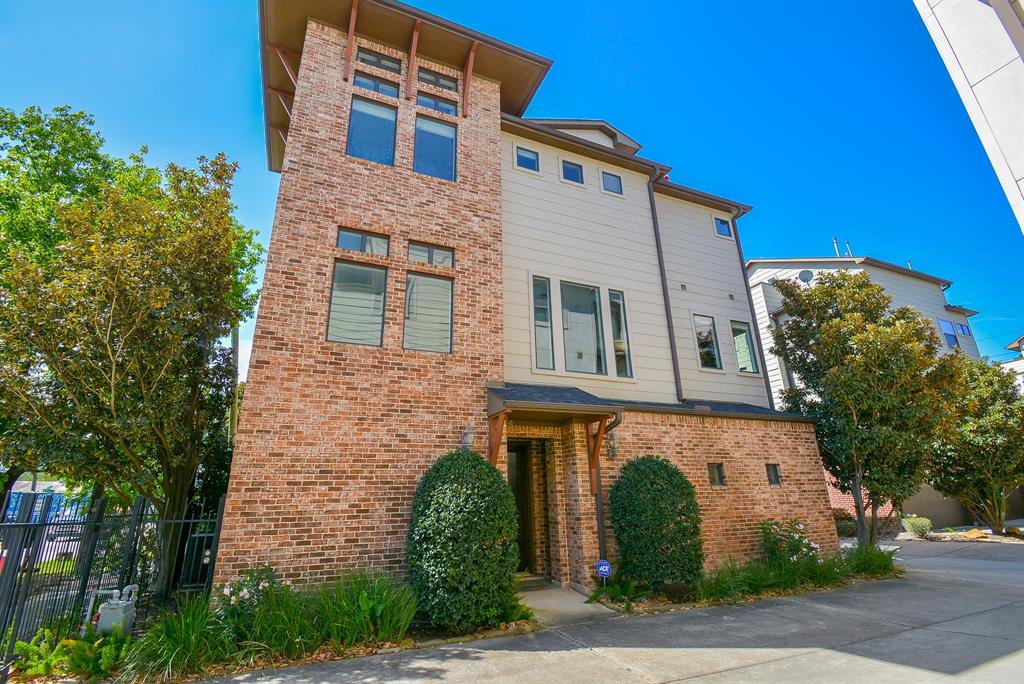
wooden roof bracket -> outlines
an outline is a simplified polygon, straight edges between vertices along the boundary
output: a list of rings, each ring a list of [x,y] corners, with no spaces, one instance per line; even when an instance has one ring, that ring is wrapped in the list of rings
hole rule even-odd
[[[596,495],[598,492],[598,470],[600,451],[602,447],[608,421],[608,416],[598,419],[596,431],[592,432],[590,426],[595,423],[587,423],[588,458],[590,490],[591,495]]]
[[[288,57],[294,57],[301,61],[301,54],[291,50],[267,42],[267,48],[274,52],[279,58],[293,86],[297,88],[297,74],[288,60]]]
[[[291,102],[294,98],[294,93],[290,93],[271,87],[267,87],[268,92],[277,97],[289,118],[291,118]]]
[[[355,43],[355,32],[357,15],[359,0],[352,0],[346,42],[345,59],[343,69],[343,80],[347,82],[350,76],[353,47]]]
[[[409,59],[406,77],[405,98],[409,100],[413,99],[413,91],[412,86],[414,73],[416,70],[418,44],[422,20],[417,20],[414,26],[409,53]]]
[[[511,413],[511,409],[504,409],[490,416],[488,420],[488,443],[487,448],[488,456],[488,460],[493,466],[497,466],[498,457],[508,415]]]
[[[278,133],[282,140],[286,145],[287,141],[287,128],[272,124],[270,128]]]
[[[462,97],[462,117],[467,117],[469,113],[469,95],[472,78],[476,52],[480,41],[474,41],[471,46],[470,50],[468,54],[464,71],[464,79]]]

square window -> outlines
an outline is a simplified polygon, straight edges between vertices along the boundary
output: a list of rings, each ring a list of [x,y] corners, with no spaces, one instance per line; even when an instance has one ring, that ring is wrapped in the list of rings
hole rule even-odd
[[[716,217],[714,219],[715,228],[717,235],[730,238],[732,237],[732,230],[731,223],[727,220]]]
[[[393,165],[394,161],[397,109],[373,101],[360,98],[353,98],[346,151],[347,155],[387,165]]]
[[[404,349],[448,353],[452,352],[452,305],[453,283],[451,279],[414,273],[408,273],[407,280],[405,322],[403,345]]]
[[[389,237],[377,235],[351,229],[343,228],[338,231],[337,247],[352,251],[385,256],[389,255]]]
[[[458,80],[444,75],[426,68],[419,68],[418,80],[423,83],[454,92],[458,90]]]
[[[766,473],[769,484],[777,486],[782,484],[780,468],[779,464],[770,464],[766,464]]]
[[[356,72],[354,78],[354,84],[359,87],[391,97],[398,98],[399,90],[398,84],[360,72]]]
[[[516,166],[532,171],[539,172],[540,161],[538,152],[521,147],[516,146]]]
[[[453,116],[457,116],[457,104],[453,101],[423,93],[417,93],[417,105],[423,107],[428,108],[441,113]]]
[[[565,160],[561,160],[562,179],[579,184],[584,184],[583,166],[579,164]]]
[[[339,261],[335,263],[328,324],[327,340],[364,345],[381,346],[385,304],[387,272],[385,268]]]
[[[620,176],[602,170],[602,187],[607,192],[621,195],[623,192],[622,180]]]
[[[720,463],[708,463],[707,468],[710,482],[712,486],[724,486],[726,482],[724,469],[724,465]]]
[[[964,337],[969,337],[972,335],[971,331],[969,327],[966,323],[956,323],[957,334]]]
[[[455,180],[456,172],[456,125],[417,115],[416,125],[413,171],[447,180]]]
[[[397,74],[401,72],[401,61],[399,60],[365,48],[360,47],[357,51],[357,61],[366,64]]]

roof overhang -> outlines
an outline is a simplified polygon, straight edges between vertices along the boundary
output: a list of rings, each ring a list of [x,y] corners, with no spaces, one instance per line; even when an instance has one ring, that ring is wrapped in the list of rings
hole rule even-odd
[[[1008,350],[1016,351],[1020,352],[1024,352],[1024,335],[1022,335],[1005,347]]]
[[[459,69],[463,68],[471,48],[477,44],[473,67],[473,74],[501,82],[501,111],[522,115],[551,65],[551,60],[394,0],[359,0],[356,21],[356,34],[408,52],[416,23],[421,22],[416,52],[421,57]],[[301,54],[308,20],[315,20],[347,31],[353,0],[258,0],[268,164],[271,170],[279,171],[283,160],[284,143],[274,132],[275,128],[286,128],[288,117],[284,107],[270,89],[286,92],[294,90],[291,80],[277,56],[268,54],[268,44]]]
[[[627,154],[634,154],[642,147],[640,143],[606,121],[597,119],[551,119],[529,118],[530,122],[562,130],[596,130],[608,136],[612,141],[614,147],[617,151]]]
[[[969,308],[963,306],[957,305],[948,305],[948,304],[944,307],[947,311],[960,314],[966,317],[976,316],[979,312]]]
[[[933,283],[945,289],[952,285],[952,281],[885,261],[871,257],[809,257],[805,258],[764,258],[750,259],[745,262],[748,270],[760,265],[775,266],[802,264],[844,263],[854,265],[870,266],[886,270]]]

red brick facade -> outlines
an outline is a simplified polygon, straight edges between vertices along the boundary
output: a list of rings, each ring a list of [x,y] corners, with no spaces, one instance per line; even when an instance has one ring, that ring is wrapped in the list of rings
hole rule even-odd
[[[450,182],[412,172],[416,103],[405,95],[407,55],[359,37],[358,43],[403,60],[401,77],[360,64],[357,69],[402,84],[399,100],[360,90],[359,95],[398,107],[395,166],[377,164],[344,154],[354,84],[343,79],[345,34],[312,20],[307,27],[261,301],[223,523],[215,582],[220,583],[251,567],[270,562],[284,577],[313,584],[355,569],[405,570],[405,542],[412,497],[422,473],[441,455],[459,446],[466,425],[474,428],[476,450],[487,451],[487,383],[503,379],[503,311],[499,83],[473,78],[468,117],[429,114],[458,125],[458,180]],[[605,494],[626,459],[652,453],[677,463],[697,488],[709,565],[757,552],[758,520],[799,517],[824,549],[837,547],[813,429],[807,423],[630,411],[616,431],[616,454],[603,450]],[[589,492],[585,424],[543,426],[517,423],[513,415],[505,437],[532,440],[534,569],[566,584],[586,585],[598,555],[595,501]],[[388,268],[382,347],[326,341],[333,266],[339,259]],[[403,350],[403,320],[407,272],[443,275],[454,280],[453,352],[449,354]],[[337,232],[342,226],[389,236],[391,253],[386,258],[337,249]],[[453,248],[454,268],[408,263],[409,240]],[[726,486],[711,487],[707,474],[708,462],[724,463]],[[769,487],[764,464],[779,463],[784,483]],[[465,81],[456,70],[420,59],[421,65]],[[498,468],[506,469],[505,448],[501,450]],[[609,526],[610,556],[616,556]]]
[[[270,563],[291,579],[315,581],[355,568],[402,568],[410,501],[420,475],[440,455],[458,446],[464,427],[473,425],[481,451],[486,433],[485,382],[502,378],[502,310],[498,84],[479,78],[473,79],[469,117],[446,117],[458,126],[458,179],[455,183],[412,172],[416,105],[404,97],[405,55],[385,46],[369,44],[376,51],[403,58],[402,96],[398,101],[361,90],[358,95],[398,106],[396,156],[393,168],[344,155],[353,85],[343,80],[344,33],[313,21],[308,23],[245,395],[231,476],[217,566],[218,582],[256,564]],[[388,266],[383,348],[325,341],[333,265],[337,259]],[[402,338],[406,272],[438,273],[454,278],[453,354],[404,351]],[[356,254],[335,248],[338,228],[350,227],[390,236],[390,257]],[[454,248],[454,269],[406,263],[408,240]],[[397,76],[360,64],[359,69],[397,82]],[[420,60],[420,64],[449,75],[460,75],[445,66]]]

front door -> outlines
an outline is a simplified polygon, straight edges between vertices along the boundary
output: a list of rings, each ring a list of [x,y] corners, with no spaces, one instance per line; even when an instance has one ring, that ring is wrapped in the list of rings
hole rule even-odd
[[[508,473],[509,483],[515,497],[518,514],[519,571],[533,571],[532,565],[533,553],[533,542],[531,482],[531,463],[529,443],[525,442],[510,442],[508,446]]]

